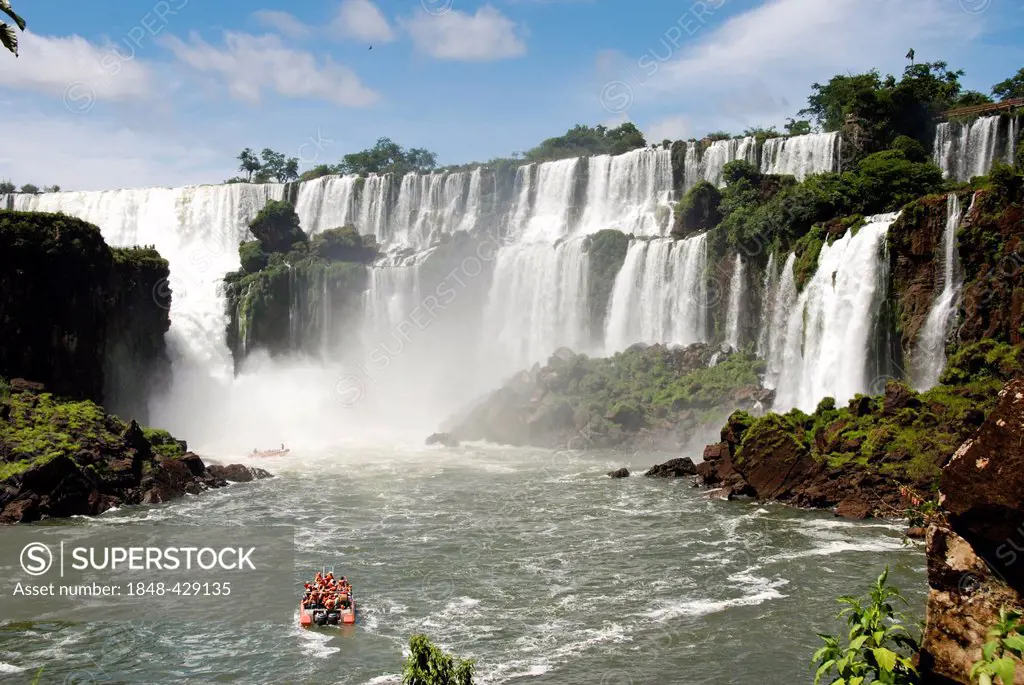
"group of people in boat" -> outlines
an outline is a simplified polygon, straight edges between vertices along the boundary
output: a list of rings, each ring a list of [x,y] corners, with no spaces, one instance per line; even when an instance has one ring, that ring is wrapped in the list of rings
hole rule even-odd
[[[278,454],[285,451],[285,446],[283,442],[279,450],[272,450],[262,451],[254,448],[251,454],[253,456],[259,456],[267,454]]]
[[[343,575],[339,580],[335,578],[333,572],[329,572],[325,575],[318,571],[312,583],[305,583],[302,606],[307,609],[325,609],[329,612],[336,610],[347,610],[351,605],[351,585]]]

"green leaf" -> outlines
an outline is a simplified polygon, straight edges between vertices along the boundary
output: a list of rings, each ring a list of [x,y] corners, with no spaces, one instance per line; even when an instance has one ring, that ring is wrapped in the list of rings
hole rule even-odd
[[[995,673],[1002,681],[1004,685],[1012,685],[1014,681],[1016,663],[1012,657],[1003,657],[992,662],[992,669]]]
[[[898,655],[894,652],[883,647],[872,649],[873,655],[880,668],[887,672],[891,673],[895,668],[897,661]]]
[[[21,30],[25,30],[26,24],[23,18],[14,12],[9,0],[0,0],[0,10],[9,16],[18,26]]]
[[[1024,651],[1024,636],[1017,634],[1006,636],[1002,641],[1004,646],[1019,655]]]
[[[6,23],[0,23],[0,43],[17,57],[18,55],[18,39],[13,27]]]
[[[865,634],[854,639],[850,641],[849,649],[853,650],[857,650],[861,649],[868,638]]]
[[[998,648],[998,642],[994,641],[991,641],[984,644],[982,648],[982,656],[985,661],[992,661]]]

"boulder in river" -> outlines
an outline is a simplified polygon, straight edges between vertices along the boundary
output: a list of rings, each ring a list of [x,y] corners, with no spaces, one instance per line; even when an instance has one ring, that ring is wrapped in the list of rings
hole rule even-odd
[[[459,440],[457,439],[449,433],[433,433],[426,440],[426,445],[440,444],[447,447],[458,447],[460,444]]]
[[[612,478],[625,478],[630,476],[630,472],[627,468],[623,467],[613,471],[608,472],[608,476]]]
[[[682,457],[673,459],[661,464],[658,464],[650,468],[644,475],[648,477],[658,477],[667,478],[692,476],[697,474],[697,468],[691,458],[687,457]]]

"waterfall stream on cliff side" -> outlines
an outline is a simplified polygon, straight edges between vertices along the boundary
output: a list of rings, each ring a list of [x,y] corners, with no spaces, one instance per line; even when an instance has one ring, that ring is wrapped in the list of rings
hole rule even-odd
[[[809,134],[787,138],[777,138],[766,140],[762,151],[761,172],[768,174],[793,175],[800,181],[812,174],[839,170],[841,138],[838,132]]]
[[[706,235],[702,234],[682,241],[668,239],[638,240],[631,241],[626,257],[613,286],[606,323],[605,348],[607,355],[623,350],[635,343],[667,343],[684,345],[707,340],[707,287],[705,279]]]
[[[729,287],[729,298],[726,323],[725,342],[733,349],[739,349],[741,312],[743,305],[744,277],[744,264],[741,256],[737,254],[734,260],[734,265]]]
[[[797,302],[798,296],[794,274],[795,254],[790,252],[778,276],[778,282],[773,288],[770,303],[770,316],[762,326],[762,330],[767,329],[764,351],[761,356],[766,360],[767,369],[763,385],[769,388],[777,388],[780,376],[784,370],[787,334],[790,316]]]
[[[929,389],[937,383],[946,362],[945,345],[947,337],[953,324],[961,287],[956,233],[963,215],[958,197],[955,193],[949,193],[947,200],[947,220],[944,228],[942,248],[942,271],[936,270],[935,296],[926,321],[919,334],[913,368],[913,381],[916,388],[921,391]]]
[[[872,386],[868,365],[874,341],[875,320],[885,288],[881,255],[886,234],[897,214],[868,217],[866,225],[821,248],[817,269],[802,291],[786,322],[781,365],[774,408],[783,411],[793,407],[812,412],[820,399],[829,395],[842,404]]]
[[[978,118],[967,122],[942,122],[936,129],[933,152],[934,161],[942,170],[945,177],[960,181],[966,181],[975,176],[988,174],[997,159],[1013,165],[1019,131],[1019,122],[1017,117],[997,115]]]
[[[778,284],[779,276],[776,263],[775,253],[773,251],[769,256],[762,283],[760,320],[756,349],[757,355],[763,359],[767,360],[769,356],[769,350],[771,331],[774,323],[772,306]]]
[[[587,180],[586,198],[580,227],[575,231],[580,234],[589,234],[605,229],[613,229],[637,235],[654,236],[663,234],[668,221],[668,207],[672,186],[671,154],[669,150],[643,148],[618,156],[601,155],[589,158]],[[659,206],[665,216],[659,218]]]

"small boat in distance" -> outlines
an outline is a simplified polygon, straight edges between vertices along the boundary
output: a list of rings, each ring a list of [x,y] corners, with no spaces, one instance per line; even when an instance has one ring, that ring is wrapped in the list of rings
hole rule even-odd
[[[280,449],[268,450],[258,450],[255,447],[249,456],[256,457],[268,457],[283,456],[289,453],[291,451],[285,447],[283,442]]]

